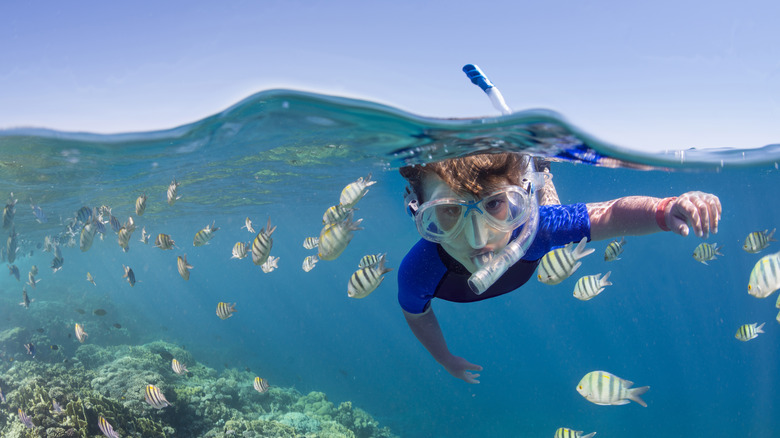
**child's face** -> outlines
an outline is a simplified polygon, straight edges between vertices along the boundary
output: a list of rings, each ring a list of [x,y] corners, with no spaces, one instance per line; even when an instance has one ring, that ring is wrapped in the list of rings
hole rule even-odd
[[[481,255],[500,252],[507,244],[511,236],[511,232],[505,232],[498,230],[483,218],[482,214],[472,211],[465,217],[466,222],[461,232],[441,244],[443,249],[456,260],[462,264],[472,273],[479,269],[473,259],[479,259]],[[456,198],[474,201],[479,200],[471,196],[464,196],[455,192],[440,178],[434,174],[429,174],[423,181],[422,187],[423,191],[423,202],[445,198]]]

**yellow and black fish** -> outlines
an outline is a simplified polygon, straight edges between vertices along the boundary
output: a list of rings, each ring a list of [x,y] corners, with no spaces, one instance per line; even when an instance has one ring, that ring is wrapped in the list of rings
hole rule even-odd
[[[236,312],[235,305],[236,307],[236,303],[230,304],[223,302],[219,302],[217,306],[216,313],[220,319],[224,320],[231,317],[234,312]]]
[[[147,385],[145,391],[145,399],[153,408],[158,409],[162,409],[171,404],[166,400],[164,395],[156,386],[152,385]]]

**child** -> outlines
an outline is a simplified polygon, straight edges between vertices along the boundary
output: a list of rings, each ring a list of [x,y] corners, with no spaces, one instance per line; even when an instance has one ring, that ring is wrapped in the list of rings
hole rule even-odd
[[[643,196],[633,196],[592,204],[548,205],[558,199],[550,181],[541,189],[528,181],[541,181],[530,174],[542,170],[529,156],[512,153],[476,155],[417,166],[400,168],[401,175],[408,181],[407,206],[423,238],[407,254],[398,270],[399,302],[411,330],[432,356],[454,376],[475,384],[482,367],[452,354],[449,350],[431,305],[433,297],[455,302],[471,302],[490,298],[516,290],[531,278],[541,258],[550,250],[582,239],[603,240],[620,236],[648,234],[664,230],[687,236],[691,227],[697,236],[706,238],[711,231],[716,234],[722,206],[716,196],[700,192],[689,192],[678,197],[661,199]],[[478,295],[468,285],[469,276],[478,270],[515,239],[528,239],[520,244],[527,252],[484,292]],[[537,233],[525,232],[535,224]]]

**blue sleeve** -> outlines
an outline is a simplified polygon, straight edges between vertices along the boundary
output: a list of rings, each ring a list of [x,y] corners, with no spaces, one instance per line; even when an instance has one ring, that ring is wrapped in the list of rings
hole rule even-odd
[[[538,260],[551,250],[565,245],[571,242],[578,242],[584,237],[590,238],[590,223],[586,205],[582,203],[567,205],[548,205],[539,207],[540,221],[536,237],[523,259],[531,261]]]
[[[404,258],[398,270],[398,300],[401,307],[407,312],[417,314],[424,312],[428,304],[434,296],[436,288],[446,272],[445,267],[438,256],[437,244],[421,239],[409,252]]]

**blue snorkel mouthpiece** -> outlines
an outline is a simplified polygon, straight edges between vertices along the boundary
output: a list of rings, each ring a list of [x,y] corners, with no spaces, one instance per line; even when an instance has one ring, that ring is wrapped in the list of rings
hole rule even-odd
[[[480,87],[489,97],[494,107],[504,115],[512,114],[512,110],[507,106],[501,93],[489,79],[484,74],[478,66],[472,64],[468,64],[463,67],[463,70],[472,83]]]

